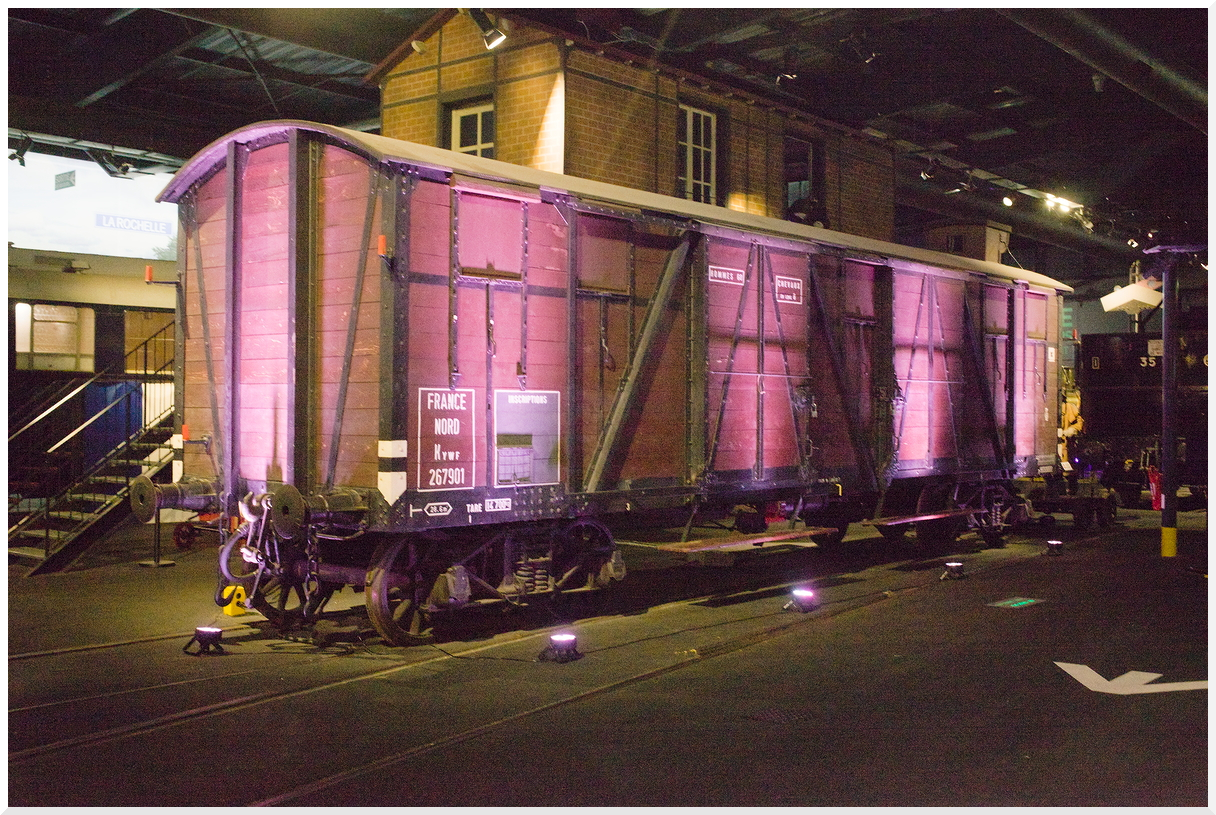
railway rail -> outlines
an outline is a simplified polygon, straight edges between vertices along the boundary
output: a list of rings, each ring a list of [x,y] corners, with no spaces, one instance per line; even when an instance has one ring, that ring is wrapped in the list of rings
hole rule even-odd
[[[10,734],[40,731],[33,722],[87,719],[98,706],[125,711],[124,719],[96,729],[51,732],[39,742],[10,747],[10,771],[18,777],[41,761],[69,767],[98,753],[122,753],[136,743],[176,745],[202,740],[236,744],[247,731],[274,727],[285,711],[302,709],[349,710],[349,698],[366,698],[378,682],[408,686],[461,664],[496,661],[534,663],[542,642],[554,631],[571,630],[570,625],[550,625],[498,634],[491,642],[460,641],[402,649],[347,644],[323,649],[264,637],[256,626],[233,627],[235,658],[177,660],[177,665],[205,666],[203,674],[168,681],[138,682],[103,693],[23,705],[18,692],[10,712]],[[340,785],[543,714],[688,668],[705,660],[781,636],[803,626],[907,592],[939,586],[936,557],[902,572],[885,557],[856,574],[825,575],[812,582],[824,585],[822,605],[808,616],[783,610],[785,595],[796,584],[771,571],[770,579],[681,599],[649,608],[642,628],[631,615],[610,615],[581,620],[576,625],[585,658],[578,683],[537,681],[542,693],[527,699],[490,704],[450,726],[432,720],[401,736],[404,743],[380,744],[368,754],[342,758],[302,783],[267,782],[267,786],[207,793],[209,804],[271,806],[304,799]],[[26,671],[58,661],[85,659],[150,665],[149,650],[187,635],[167,634],[126,641],[14,655],[9,663]],[[1039,546],[980,551],[969,557],[974,572],[1039,555]],[[262,664],[234,671],[230,659],[254,659]],[[537,673],[551,677],[566,667],[537,665]],[[197,701],[187,707],[165,709],[191,697]],[[265,646],[258,652],[245,653],[245,645]]]

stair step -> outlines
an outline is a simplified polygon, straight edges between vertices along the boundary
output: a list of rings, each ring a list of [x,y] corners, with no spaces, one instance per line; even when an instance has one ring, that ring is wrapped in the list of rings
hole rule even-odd
[[[67,500],[95,503],[103,505],[108,503],[117,497],[115,494],[101,493],[71,493],[66,496]]]
[[[116,484],[126,485],[130,479],[124,476],[93,475],[83,480],[86,483],[93,483]]]
[[[65,511],[53,511],[46,513],[46,517],[60,520],[75,521],[82,521],[96,519],[100,514],[93,512],[75,511],[67,510]]]
[[[25,529],[17,532],[10,537],[21,538],[27,538],[61,540],[69,535],[68,531],[52,529]]]
[[[8,551],[11,556],[15,556],[19,558],[34,560],[40,562],[44,560],[46,556],[45,551],[41,548],[16,546],[14,547],[9,547]]]

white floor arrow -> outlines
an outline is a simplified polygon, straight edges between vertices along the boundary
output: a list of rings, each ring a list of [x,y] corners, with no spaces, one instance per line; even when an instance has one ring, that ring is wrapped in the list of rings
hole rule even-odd
[[[1056,662],[1054,663],[1091,691],[1123,695],[1192,690],[1207,690],[1207,680],[1151,684],[1147,684],[1162,676],[1162,674],[1137,671],[1131,671],[1109,681],[1086,665]]]

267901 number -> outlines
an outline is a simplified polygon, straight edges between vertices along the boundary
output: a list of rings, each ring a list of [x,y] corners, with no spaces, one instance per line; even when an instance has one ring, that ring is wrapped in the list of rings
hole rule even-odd
[[[464,485],[466,477],[466,470],[462,467],[452,467],[448,468],[430,468],[428,485],[433,487],[452,486],[460,486]]]

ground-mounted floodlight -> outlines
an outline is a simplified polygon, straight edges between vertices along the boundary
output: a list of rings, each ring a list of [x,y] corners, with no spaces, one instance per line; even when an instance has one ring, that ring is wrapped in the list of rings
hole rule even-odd
[[[221,641],[223,632],[221,628],[209,626],[200,626],[195,629],[193,638],[183,647],[183,653],[191,653],[189,650],[190,646],[196,643],[199,645],[199,650],[191,655],[215,654],[220,655],[225,654]]]
[[[945,570],[939,579],[941,580],[954,579],[961,579],[965,577],[964,564],[961,562],[954,561],[945,563]]]
[[[1062,554],[1063,544],[1062,540],[1049,540],[1047,543],[1047,554],[1053,556],[1058,556]]]
[[[576,635],[569,633],[557,633],[550,636],[549,644],[540,654],[538,658],[542,661],[565,663],[580,659],[583,655],[577,649],[577,642]]]
[[[805,587],[796,587],[791,592],[789,602],[782,608],[785,610],[794,610],[804,613],[811,611],[818,607],[819,602],[815,593],[812,589]]]

